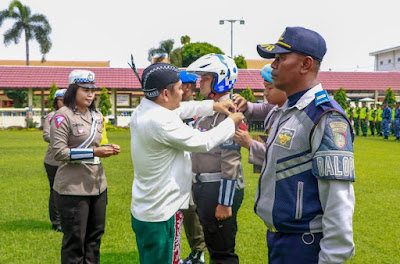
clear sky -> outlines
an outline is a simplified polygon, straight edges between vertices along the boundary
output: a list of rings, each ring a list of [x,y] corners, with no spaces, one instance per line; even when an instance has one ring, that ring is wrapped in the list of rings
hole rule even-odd
[[[180,37],[188,34],[193,42],[208,42],[220,48],[225,54],[230,55],[231,32],[230,24],[220,25],[219,19],[245,19],[245,25],[233,24],[233,55],[241,54],[247,59],[261,59],[256,51],[256,45],[262,43],[275,43],[284,30],[286,26],[302,26],[317,31],[326,39],[328,51],[321,66],[322,70],[343,71],[373,71],[374,58],[368,53],[400,45],[398,1],[394,0],[367,1],[355,0],[287,0],[283,1],[237,0],[204,0],[200,1],[180,0],[145,0],[141,1],[135,0],[21,0],[22,4],[30,6],[32,13],[40,13],[46,15],[53,28],[51,35],[53,47],[46,56],[47,60],[85,60],[110,61],[111,67],[126,68],[132,52],[138,67],[148,67],[147,53],[150,48],[158,46],[160,41],[171,38],[175,40],[175,47],[181,46]],[[11,21],[0,26],[0,59],[25,60],[24,38],[18,45],[12,44],[6,48],[3,43],[3,34],[10,27]],[[36,42],[30,42],[30,60],[40,60],[41,56]],[[7,9],[11,0],[0,0],[0,10]]]

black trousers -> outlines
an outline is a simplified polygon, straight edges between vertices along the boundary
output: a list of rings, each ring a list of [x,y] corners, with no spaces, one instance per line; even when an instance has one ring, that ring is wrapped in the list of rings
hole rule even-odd
[[[235,252],[235,239],[237,231],[237,213],[243,200],[244,190],[237,190],[236,189],[232,207],[232,217],[220,221],[215,218],[215,210],[218,204],[218,199],[220,182],[203,183],[199,182],[196,182],[193,187],[194,199],[197,206],[197,212],[202,225],[206,244],[212,261],[216,264],[239,264],[239,258]]]
[[[59,226],[60,224],[60,220],[59,213],[56,206],[54,199],[53,188],[54,180],[58,167],[59,166],[53,166],[46,163],[44,163],[44,164],[49,182],[50,188],[50,192],[48,205],[49,207],[49,214],[50,220],[53,226]]]
[[[101,194],[96,196],[83,196],[61,195],[54,191],[55,199],[61,218],[61,226],[64,234],[62,242],[61,255],[61,264],[76,264],[80,263],[89,264],[100,264],[100,248],[101,238],[104,233],[105,225],[106,208],[107,200],[107,190]]]

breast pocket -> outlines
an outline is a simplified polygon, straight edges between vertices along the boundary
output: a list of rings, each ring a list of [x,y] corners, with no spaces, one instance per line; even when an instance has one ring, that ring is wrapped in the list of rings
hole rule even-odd
[[[73,124],[72,127],[72,133],[75,137],[86,136],[87,136],[90,131],[88,131],[88,129],[83,126],[79,124]]]

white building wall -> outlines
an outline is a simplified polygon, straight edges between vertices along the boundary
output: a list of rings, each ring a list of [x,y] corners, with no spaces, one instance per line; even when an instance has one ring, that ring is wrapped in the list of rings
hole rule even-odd
[[[390,52],[381,53],[375,56],[376,63],[377,69],[376,67],[376,71],[400,71],[400,48],[399,50],[389,51]]]

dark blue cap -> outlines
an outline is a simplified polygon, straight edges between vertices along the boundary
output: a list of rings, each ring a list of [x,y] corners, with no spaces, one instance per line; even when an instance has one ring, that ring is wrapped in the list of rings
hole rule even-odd
[[[183,84],[184,83],[196,83],[196,82],[198,78],[195,74],[187,73],[187,71],[181,71],[180,74],[180,78]]]
[[[147,98],[154,98],[158,97],[160,91],[165,88],[170,84],[179,82],[180,78],[179,77],[179,69],[171,64],[163,63],[156,63],[150,65],[143,71],[142,78],[142,89],[144,93]]]
[[[302,27],[287,27],[281,36],[276,44],[261,44],[257,45],[257,51],[261,57],[270,59],[275,57],[275,54],[295,52],[303,55],[310,56],[316,60],[321,62],[327,50],[326,45],[324,38],[316,32]]]

